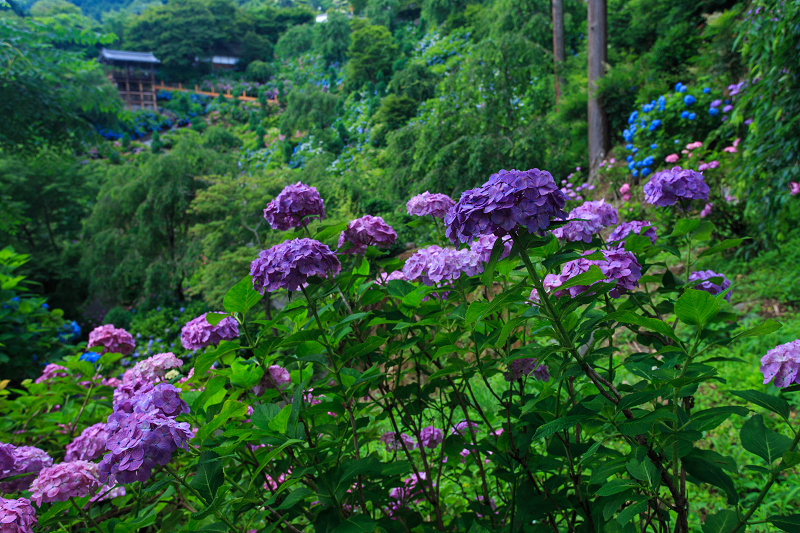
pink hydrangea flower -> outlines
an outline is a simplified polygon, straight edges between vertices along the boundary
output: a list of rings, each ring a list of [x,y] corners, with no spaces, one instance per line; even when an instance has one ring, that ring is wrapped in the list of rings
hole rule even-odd
[[[58,464],[41,470],[31,486],[31,500],[40,506],[44,503],[49,503],[59,501],[66,501],[72,497],[84,497],[100,488],[99,473],[97,464],[81,460]]]
[[[665,157],[665,162],[670,163],[674,163],[678,161],[680,156],[676,153],[674,153],[669,155]]]
[[[711,214],[713,207],[713,203],[706,203],[704,207],[699,214],[699,218],[704,218]]]
[[[24,498],[10,499],[0,498],[0,532],[5,533],[33,533],[37,522],[34,510],[29,499]]]
[[[790,195],[795,195],[800,194],[800,182],[791,182],[790,185]]]
[[[800,367],[800,339],[798,339],[778,346],[768,351],[766,355],[762,357],[760,370],[764,377],[763,383],[767,385],[774,377],[776,387],[781,388],[787,387],[794,383],[798,383],[797,378]]]
[[[5,478],[25,474],[32,474],[9,481],[3,481],[0,485],[0,492],[5,493],[17,492],[28,489],[35,478],[33,474],[37,474],[43,469],[53,465],[53,460],[48,454],[39,448],[28,446],[21,446],[17,447],[12,447],[11,452],[13,456],[13,468],[0,472],[0,478]]]
[[[702,147],[703,142],[698,141],[686,145],[686,148],[690,150],[693,150]]]
[[[132,368],[126,371],[123,376],[123,383],[134,381],[141,379],[150,382],[155,382],[163,379],[167,371],[171,369],[178,369],[183,365],[183,361],[175,356],[172,352],[168,352],[158,354],[139,362]]]
[[[624,201],[628,201],[631,199],[630,186],[628,183],[624,183],[619,189],[619,193],[620,192]]]
[[[66,446],[66,451],[65,462],[70,462],[80,460],[94,461],[104,453],[108,434],[105,428],[105,423],[98,423],[84,429],[79,436]]]
[[[46,366],[43,371],[42,375],[33,382],[37,384],[49,381],[56,378],[62,377],[66,377],[68,374],[68,368],[55,364],[50,363]]]
[[[116,328],[111,324],[107,324],[95,328],[89,335],[88,347],[103,347],[103,353],[120,353],[123,355],[130,355],[136,347],[132,335],[122,328]]]
[[[111,486],[107,485],[102,485],[101,487],[94,496],[92,496],[89,503],[93,503],[105,501],[120,497],[126,495],[126,490],[124,486],[120,485],[115,485]]]
[[[231,315],[224,318],[215,325],[211,325],[207,319],[207,312],[203,314],[187,323],[181,330],[181,342],[183,347],[188,350],[194,350],[201,349],[210,345],[214,345],[218,344],[223,340],[230,340],[239,337],[238,323]]]
[[[439,193],[431,193],[427,191],[413,197],[406,203],[407,213],[414,216],[431,216],[437,218],[444,218],[449,210],[456,202],[446,195]]]
[[[388,432],[383,434],[380,440],[386,446],[386,450],[390,452],[401,450],[405,447],[406,449],[410,451],[416,448],[416,443],[412,437],[404,433],[398,434],[394,432]]]

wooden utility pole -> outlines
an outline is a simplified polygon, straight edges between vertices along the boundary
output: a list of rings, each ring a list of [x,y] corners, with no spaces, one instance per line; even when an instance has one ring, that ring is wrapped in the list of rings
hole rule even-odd
[[[597,82],[604,74],[607,61],[607,7],[606,0],[587,0],[588,14],[588,131],[589,165],[590,169],[589,182],[594,182],[600,165],[606,154],[608,141],[607,122],[606,115],[597,94]]]
[[[564,35],[563,0],[552,0],[553,47],[554,63],[554,76],[555,104],[557,105],[560,97],[562,88],[565,83],[562,74],[563,64],[565,60]]]

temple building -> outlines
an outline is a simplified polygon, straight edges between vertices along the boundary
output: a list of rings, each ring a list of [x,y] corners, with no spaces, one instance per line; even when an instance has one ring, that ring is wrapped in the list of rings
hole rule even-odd
[[[104,65],[108,79],[116,86],[122,99],[130,109],[150,109],[157,110],[157,106],[155,90],[155,68],[161,62],[152,53],[112,50],[103,48],[98,61]]]

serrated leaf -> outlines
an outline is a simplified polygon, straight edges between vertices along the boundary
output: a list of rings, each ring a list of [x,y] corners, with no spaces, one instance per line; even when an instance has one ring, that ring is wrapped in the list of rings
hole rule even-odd
[[[740,437],[742,445],[746,450],[759,456],[765,460],[770,465],[776,460],[780,458],[790,449],[792,440],[787,437],[765,427],[762,415],[755,415],[744,423],[740,431]]]
[[[703,533],[731,533],[736,525],[738,524],[738,518],[736,512],[731,510],[723,510],[708,516],[702,526]]]
[[[224,404],[220,412],[210,421],[203,425],[199,428],[195,437],[201,442],[215,431],[221,426],[229,421],[230,419],[240,417],[246,414],[247,410],[247,406],[237,400],[227,400]]]
[[[295,489],[288,493],[287,497],[285,499],[277,508],[279,510],[283,510],[288,509],[292,507],[297,503],[307,497],[314,493],[306,487],[300,487]]]
[[[291,405],[287,405],[269,422],[268,427],[274,431],[279,432],[277,433],[285,434],[287,429],[288,423],[291,413],[292,407]]]
[[[215,326],[219,324],[223,320],[227,317],[232,316],[225,313],[207,313],[205,318],[210,325]]]
[[[219,455],[212,451],[204,451],[200,456],[197,472],[190,481],[189,485],[196,489],[200,495],[204,498],[206,505],[210,504],[216,495],[218,489],[223,485],[224,481],[223,467]]]
[[[253,289],[253,283],[252,276],[248,275],[241,280],[228,291],[224,297],[223,301],[223,305],[226,311],[231,313],[235,312],[245,314],[263,298],[262,294]]]
[[[567,416],[556,419],[541,426],[537,429],[533,437],[533,441],[540,438],[546,438],[558,432],[572,427],[582,421],[586,417],[574,415],[576,416]]]
[[[693,289],[686,289],[684,293],[680,296],[675,304],[674,312],[678,319],[687,324],[703,327],[719,312],[719,303],[709,292]]]
[[[680,345],[680,341],[670,325],[661,320],[644,317],[638,315],[630,312],[627,312],[616,318],[616,321],[625,324],[630,324],[640,326],[656,332],[676,342],[676,344]]]
[[[734,505],[738,502],[739,498],[732,480],[722,469],[715,466],[711,463],[707,461],[690,457],[683,457],[682,462],[689,474],[698,480],[702,482],[708,483],[722,489],[727,495],[729,504]]]

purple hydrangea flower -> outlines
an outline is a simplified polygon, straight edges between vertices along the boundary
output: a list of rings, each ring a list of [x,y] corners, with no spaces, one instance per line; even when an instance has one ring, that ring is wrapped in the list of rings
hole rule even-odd
[[[768,351],[766,355],[761,358],[761,365],[760,370],[764,377],[763,384],[767,384],[775,377],[775,387],[784,388],[796,383],[800,383],[798,379],[798,371],[800,368],[800,339],[777,346]]]
[[[445,218],[446,235],[453,242],[469,242],[482,235],[494,234],[500,236],[510,234],[518,225],[525,226],[530,233],[541,233],[549,227],[552,218],[565,218],[566,214],[563,210],[567,197],[558,187],[549,172],[533,169],[528,171],[502,170],[495,174],[481,187],[463,192],[458,202],[450,210]]]
[[[481,262],[486,263],[490,260],[492,250],[498,238],[496,235],[483,235],[470,244],[470,251],[478,257]],[[502,236],[504,250],[501,254],[500,259],[503,259],[509,256],[512,250],[513,242],[509,236]]]
[[[404,480],[404,486],[391,489],[389,495],[392,498],[398,501],[391,503],[387,513],[391,516],[395,512],[407,506],[412,502],[417,502],[422,500],[423,496],[423,490],[420,486],[427,482],[427,476],[425,472],[421,472],[418,474],[412,474],[412,476]]]
[[[520,379],[524,376],[533,375],[538,381],[549,381],[551,377],[548,368],[545,364],[541,364],[537,365],[537,358],[525,358],[523,359],[517,359],[512,362],[507,371],[503,374],[506,381],[512,382]]]
[[[456,424],[451,430],[451,434],[456,434],[460,435],[465,438],[469,438],[471,433],[470,429],[475,430],[479,428],[479,424],[475,422],[469,421],[465,419]]]
[[[403,274],[408,281],[419,281],[429,286],[436,286],[442,283],[446,283],[459,278],[462,272],[469,276],[473,276],[483,271],[483,263],[478,255],[468,250],[457,250],[434,245],[417,250],[403,265]]]
[[[16,461],[14,453],[15,446],[5,443],[0,442],[0,472],[12,470],[14,468]]]
[[[41,507],[42,503],[62,502],[74,497],[84,497],[97,491],[100,487],[98,466],[94,463],[82,460],[58,464],[41,470],[31,486],[31,500]]]
[[[587,243],[591,242],[593,235],[599,233],[602,228],[618,223],[619,219],[617,210],[603,199],[598,201],[588,201],[571,211],[566,219],[572,221],[551,231],[557,238],[571,242],[583,241]]]
[[[11,499],[0,498],[0,532],[5,533],[33,533],[37,522],[34,509],[31,504],[30,500],[25,498]]]
[[[172,418],[182,414],[191,412],[188,406],[180,397],[181,390],[170,384],[166,383],[158,383],[153,388],[139,392],[129,399],[114,406],[116,411],[130,413],[134,412],[143,413],[158,413],[164,416]]]
[[[420,433],[420,445],[430,448],[434,448],[443,442],[444,438],[443,431],[432,426],[429,426],[422,429]]]
[[[404,275],[402,270],[398,270],[392,272],[388,274],[384,272],[379,273],[376,277],[376,283],[379,285],[387,285],[389,281],[394,280],[402,280],[406,281],[405,275]]]
[[[608,239],[609,242],[620,242],[621,247],[624,247],[624,239],[632,232],[638,235],[642,235],[649,238],[654,245],[657,239],[657,233],[656,228],[651,225],[650,221],[632,221],[630,222],[623,222],[613,230]]]
[[[253,287],[261,293],[275,291],[282,288],[292,291],[297,291],[304,285],[309,277],[335,275],[341,271],[341,265],[338,259],[327,245],[312,239],[305,238],[287,241],[260,252],[258,257],[251,264],[251,274],[253,278]]]
[[[347,227],[341,234],[338,243],[338,248],[342,248],[346,242],[352,243],[352,247],[345,251],[346,253],[353,254],[363,254],[370,245],[374,246],[387,247],[395,243],[397,238],[395,230],[390,226],[380,217],[367,215],[350,222]]]
[[[253,387],[253,391],[256,396],[262,396],[267,389],[284,388],[284,385],[291,382],[291,377],[289,372],[284,368],[278,365],[271,365],[257,386]]]
[[[183,361],[175,356],[172,352],[160,353],[137,363],[134,367],[126,371],[123,375],[123,384],[140,381],[144,381],[152,383],[164,379],[166,372],[171,369],[178,369],[183,365]]]
[[[64,461],[69,462],[80,460],[92,461],[98,458],[104,453],[106,441],[108,436],[104,423],[98,423],[84,429],[79,436],[74,439],[66,448],[66,455]]]
[[[181,423],[172,418],[166,417],[157,412],[143,413],[133,413],[115,412],[108,418],[107,429],[110,433],[106,446],[110,453],[106,454],[99,464],[100,480],[107,485],[117,482],[125,484],[149,479],[155,466],[168,464],[177,448],[188,449],[188,441],[193,435],[188,423]]]
[[[103,353],[120,353],[123,355],[129,355],[135,350],[135,342],[131,334],[121,328],[116,328],[111,324],[107,324],[95,328],[89,335],[88,348],[97,347],[103,347]]]
[[[705,182],[702,174],[696,171],[675,166],[671,169],[656,172],[644,187],[645,201],[651,204],[664,207],[676,204],[680,200],[692,200],[697,199],[708,200],[709,188]]]
[[[613,298],[618,298],[627,291],[635,289],[638,285],[638,282],[641,278],[641,266],[638,262],[634,254],[620,249],[614,250],[603,250],[604,261],[597,262],[602,273],[606,276],[605,283],[610,283],[616,281],[616,286],[609,291],[609,296]]]
[[[325,219],[324,203],[316,188],[307,186],[299,182],[286,186],[268,205],[264,212],[264,217],[273,229],[285,231],[295,227],[306,226],[312,219]]]
[[[52,380],[56,378],[64,377],[68,376],[68,369],[63,366],[51,363],[51,364],[46,365],[41,376],[33,382],[37,384],[47,382]]]
[[[13,480],[0,482],[0,492],[7,493],[16,492],[28,489],[35,478],[33,474],[37,474],[44,468],[52,466],[53,462],[52,458],[45,452],[39,448],[28,446],[20,446],[13,449],[14,463],[13,469],[0,472],[0,479],[23,474],[32,474]]]
[[[695,289],[706,291],[715,296],[725,291],[731,286],[731,282],[722,274],[716,273],[710,270],[705,271],[694,271],[689,274],[688,282],[703,280],[701,283],[694,285]],[[719,285],[709,280],[712,278],[722,278],[722,282]],[[731,295],[729,291],[724,298],[730,303]]]
[[[456,202],[446,195],[439,193],[431,193],[427,191],[419,195],[412,197],[406,204],[408,214],[415,216],[432,216],[438,218],[444,218]]]
[[[223,340],[230,340],[239,337],[238,323],[232,316],[225,317],[215,326],[211,325],[206,318],[207,312],[203,314],[187,323],[181,330],[181,342],[184,348],[188,350],[195,350],[203,348],[207,346],[219,344]]]
[[[105,501],[120,497],[126,495],[126,490],[124,486],[120,485],[115,485],[111,486],[107,485],[102,485],[95,495],[90,499],[90,503],[93,503]]]
[[[402,450],[404,446],[408,450],[410,451],[416,448],[416,443],[412,437],[404,433],[399,434],[399,439],[398,437],[398,433],[392,432],[387,432],[381,436],[381,442],[386,445],[386,450],[390,452]]]

